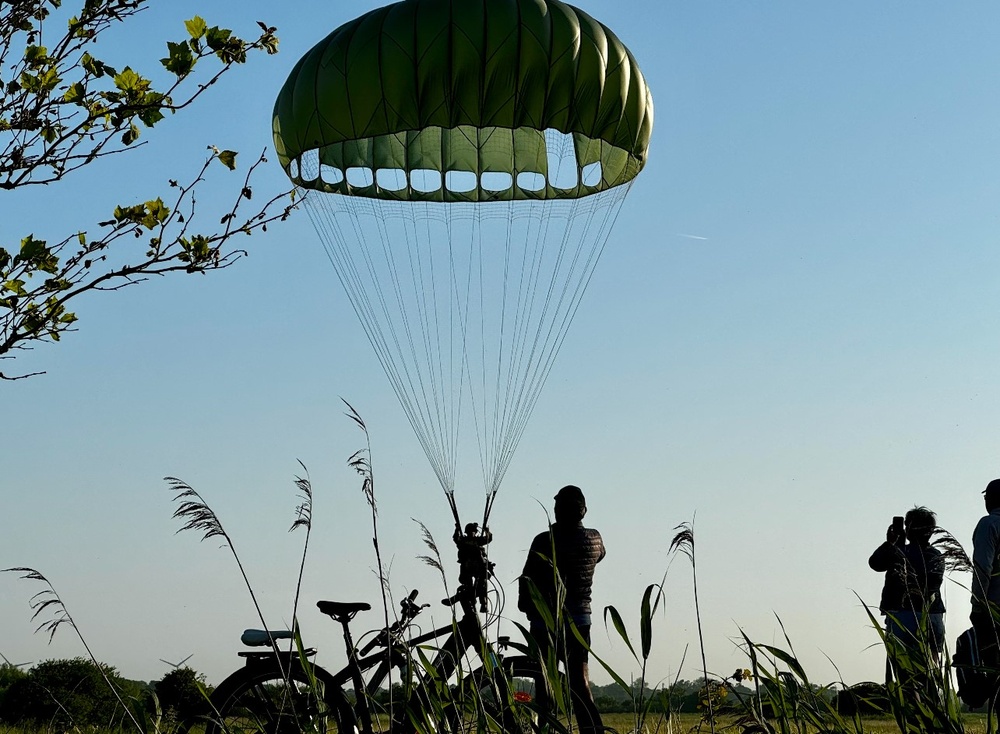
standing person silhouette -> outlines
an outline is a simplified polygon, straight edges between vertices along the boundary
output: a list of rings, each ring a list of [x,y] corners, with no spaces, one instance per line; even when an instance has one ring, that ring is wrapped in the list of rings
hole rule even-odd
[[[998,648],[1000,625],[997,615],[1000,610],[1000,517],[1000,478],[989,482],[983,493],[987,514],[979,520],[973,534],[973,560],[972,611],[969,618],[975,629],[982,660],[985,665],[995,668],[1000,664],[1000,652]]]
[[[942,553],[929,543],[937,526],[935,513],[924,507],[915,507],[906,513],[901,528],[894,522],[887,530],[886,542],[879,546],[870,557],[869,564],[874,571],[885,572],[885,580],[879,608],[886,618],[886,632],[909,648],[916,649],[925,643],[934,661],[938,663],[944,640],[944,619],[945,607],[940,593],[946,564]]]
[[[556,494],[554,507],[555,521],[546,532],[540,533],[533,539],[519,583],[518,608],[528,616],[530,634],[539,647],[542,665],[553,642],[558,659],[564,661],[572,696],[573,709],[581,734],[595,734],[603,730],[603,722],[595,704],[589,681],[589,658],[592,588],[595,566],[606,556],[603,540],[598,530],[584,527],[582,522],[587,510],[584,494],[578,486],[566,485]],[[562,620],[562,629],[548,630],[532,598],[531,585],[535,587],[555,618]],[[539,707],[548,707],[548,693],[543,681],[538,681],[536,687]],[[572,626],[587,645],[581,644]],[[557,607],[562,598],[562,609]]]

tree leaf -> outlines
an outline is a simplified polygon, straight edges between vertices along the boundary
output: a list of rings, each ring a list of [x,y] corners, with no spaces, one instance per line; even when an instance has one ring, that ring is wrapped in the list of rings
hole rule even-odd
[[[78,102],[83,99],[86,93],[86,88],[81,82],[77,82],[69,86],[63,97],[64,101],[71,103]]]
[[[141,86],[142,78],[127,66],[125,69],[114,77],[115,86],[122,91],[131,91],[138,90]]]
[[[3,283],[3,287],[7,290],[19,295],[25,295],[24,285],[24,281],[19,279],[12,279]]]
[[[191,49],[187,43],[181,43],[167,42],[169,57],[160,60],[162,65],[169,71],[175,74],[178,78],[182,78],[188,75],[191,71],[195,62]]]
[[[122,141],[126,146],[130,145],[136,141],[140,135],[139,128],[135,124],[131,124],[128,130],[123,134]]]
[[[185,27],[193,39],[198,39],[205,35],[207,27],[206,23],[200,16],[196,16],[185,22]]]
[[[232,30],[216,27],[212,27],[206,31],[206,42],[211,49],[217,52],[225,47],[232,34]]]
[[[231,170],[235,170],[236,165],[235,162],[237,152],[230,150],[224,150],[219,152],[217,157],[221,163]]]

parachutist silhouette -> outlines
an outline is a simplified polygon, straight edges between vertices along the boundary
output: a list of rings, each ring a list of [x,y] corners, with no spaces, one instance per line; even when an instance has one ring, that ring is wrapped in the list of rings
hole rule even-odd
[[[480,534],[478,522],[466,524],[464,534],[460,525],[456,523],[453,539],[458,549],[459,575],[460,586],[455,597],[461,596],[464,591],[471,591],[473,596],[479,599],[481,612],[487,612],[487,582],[495,565],[487,560],[486,547],[493,539],[491,531],[484,527]]]

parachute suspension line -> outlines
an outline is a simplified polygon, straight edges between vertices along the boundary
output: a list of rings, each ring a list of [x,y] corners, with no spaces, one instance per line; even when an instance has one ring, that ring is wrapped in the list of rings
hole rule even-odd
[[[501,284],[501,306],[496,366],[493,418],[490,437],[490,458],[489,465],[493,470],[487,479],[484,464],[484,484],[487,490],[487,502],[484,514],[484,525],[488,517],[496,494],[504,473],[496,471],[497,464],[496,459],[500,452],[498,443],[500,438],[502,424],[499,419],[500,411],[500,392],[502,366],[505,355],[508,309],[508,287],[510,280],[511,254],[513,240],[514,206],[511,202],[506,208],[502,277]],[[485,376],[487,368],[486,360],[484,355],[483,366],[485,391]]]
[[[506,429],[497,439],[497,449],[496,470],[501,477],[509,464],[509,459],[520,440],[521,431],[510,431],[514,424],[514,417],[522,412],[527,377],[530,373],[535,352],[534,345],[529,350],[531,322],[541,317],[537,311],[539,285],[543,280],[543,266],[551,248],[549,242],[549,229],[553,213],[558,209],[565,207],[565,202],[555,201],[542,204],[535,202],[529,203],[525,224],[525,248],[521,258],[522,263],[517,295],[517,304],[512,342],[513,350],[507,376],[502,424]],[[556,277],[558,271],[554,270],[550,278]]]
[[[337,225],[337,220],[346,220],[354,230],[356,240],[360,233],[359,212],[350,206],[348,201],[314,194],[306,198],[307,211],[315,226],[321,233],[326,252],[373,347],[394,388],[399,392],[400,376],[393,366],[385,336],[377,330],[376,311],[363,285],[363,279],[346,241],[343,228]],[[381,299],[383,313],[386,308],[383,298]],[[381,291],[376,290],[374,295],[381,296]],[[373,268],[368,260],[369,272]]]
[[[486,378],[487,368],[487,347],[485,339],[479,339],[479,358],[480,374],[473,374],[474,370],[469,360],[469,333],[467,329],[467,322],[463,322],[462,344],[463,348],[462,362],[464,374],[468,374],[470,391],[472,395],[471,405],[484,485],[489,489],[488,478],[488,469],[490,462],[488,449],[490,426],[487,420],[488,407],[486,403],[489,397]],[[473,212],[470,236],[470,251],[467,286],[465,302],[467,315],[471,313],[471,289],[474,271],[477,275],[478,293],[478,312],[479,334],[486,334],[484,291],[482,224],[482,207],[476,207]],[[478,407],[476,397],[477,379],[482,381],[479,388],[483,397],[483,405]],[[461,303],[461,299],[457,297],[456,290],[456,303]]]
[[[510,429],[512,434],[519,435],[523,430],[547,378],[578,309],[584,293],[592,277],[622,203],[628,192],[626,183],[621,192],[614,190],[615,196],[605,196],[608,192],[597,195],[604,198],[606,202],[594,201],[595,206],[586,206],[585,220],[579,219],[585,214],[574,214],[578,221],[585,221],[582,230],[595,233],[589,245],[581,248],[574,254],[571,269],[579,272],[579,278],[572,285],[573,277],[566,280],[556,310],[560,321],[557,325],[554,319],[549,329],[553,336],[546,346],[547,352],[543,360],[537,363],[536,372],[531,381],[532,387],[531,394],[523,401],[523,411],[516,422],[512,421]],[[597,217],[599,209],[603,209],[603,216]],[[600,218],[599,226],[593,221]],[[505,461],[512,459],[508,454]]]
[[[519,379],[524,352],[519,344],[522,324],[526,324],[531,311],[530,304],[534,289],[531,285],[537,280],[541,249],[538,239],[532,244],[530,240],[531,225],[540,219],[537,211],[544,215],[545,210],[534,201],[522,202],[508,202],[504,204],[505,221],[502,276],[498,288],[501,305],[499,335],[496,347],[496,375],[492,414],[488,434],[482,437],[487,446],[484,464],[484,481],[487,491],[486,518],[507,467],[500,459],[506,452],[507,426],[512,407],[511,399],[514,394],[512,387]],[[524,242],[524,248],[521,252],[517,296],[512,305],[511,281],[512,249],[516,241]],[[519,219],[527,232],[525,237],[516,238],[514,224]],[[508,310],[513,305],[512,323],[508,329]],[[537,153],[543,153],[544,142],[539,137]],[[483,358],[484,384],[486,380],[487,360]],[[529,256],[533,248],[535,256]]]
[[[545,342],[542,337],[544,331],[547,339],[551,337],[553,328],[545,329],[552,301],[552,294],[562,277],[568,285],[573,275],[572,270],[564,275],[561,271],[576,211],[582,200],[574,198],[569,205],[562,201],[558,201],[544,208],[544,216],[537,233],[543,247],[536,248],[539,281],[542,273],[542,260],[555,245],[549,234],[553,218],[567,208],[566,224],[556,251],[539,316],[534,320],[537,324],[526,364],[513,407],[515,414],[507,425],[514,432],[508,431],[514,445],[509,444],[508,456],[512,453],[520,434],[516,427],[524,423],[523,417],[529,415],[536,401],[537,393],[534,388],[537,380],[540,359],[544,352]],[[550,180],[557,182],[564,180],[564,169],[569,166],[575,179],[579,174],[571,136],[560,136],[548,130],[545,134],[545,145],[550,168]],[[537,284],[532,287],[532,312],[534,312],[534,296],[537,291]],[[553,325],[557,314],[552,314]],[[526,330],[525,334],[526,344],[528,335]]]
[[[521,355],[527,359],[515,385],[517,395],[511,406],[514,414],[507,419],[508,428],[513,428],[520,423],[515,418],[522,414],[523,409],[528,407],[525,403],[525,393],[530,394],[529,376],[533,372],[534,358],[539,345],[539,336],[544,326],[553,284],[559,273],[560,253],[553,267],[540,313],[536,314],[536,301],[541,279],[541,270],[543,258],[551,247],[549,240],[550,225],[556,209],[566,207],[565,202],[559,201],[543,210],[543,215],[539,222],[535,243],[535,259],[532,280],[529,287],[530,299],[528,307],[529,318],[525,319],[525,326],[522,338]],[[537,322],[534,339],[530,341],[530,331],[528,327],[533,320]]]
[[[454,517],[459,518],[454,492],[462,413],[471,410],[475,422],[486,501],[483,518],[485,525],[506,471],[572,322],[630,185],[626,184],[591,196],[568,200],[467,203],[403,202],[311,193],[304,197],[308,214],[322,238],[326,253],[445,493]]]
[[[427,409],[425,420],[434,451],[431,463],[440,464],[442,472],[449,478],[442,486],[446,493],[454,490],[453,463],[445,436],[448,421],[444,417],[448,407],[441,398],[443,377],[441,361],[438,291],[434,263],[434,242],[430,234],[431,211],[423,205],[418,208],[425,225],[427,236],[422,239],[416,232],[416,222],[414,222],[414,236],[406,241],[406,250],[416,314],[404,314],[404,318],[408,320],[414,315],[421,332],[424,359],[419,358],[415,348],[411,353],[413,369],[417,373],[424,405]],[[398,269],[390,264],[390,272],[398,275]],[[402,301],[400,307],[404,311],[408,306]],[[386,245],[390,252],[394,249],[388,241]],[[426,365],[426,375],[424,375],[420,365]]]
[[[378,232],[382,258],[386,265],[385,272],[379,269],[373,257],[377,252],[358,217],[353,218],[356,241],[362,244],[361,251],[369,270],[371,287],[378,297],[388,334],[392,339],[405,382],[410,388],[409,394],[403,385],[404,380],[398,380],[397,393],[439,480],[446,492],[453,486],[453,478],[447,472],[448,465],[441,456],[433,439],[434,425],[424,413],[424,408],[437,404],[428,399],[427,377],[420,368],[421,361],[418,357],[411,320],[416,315],[419,328],[424,328],[424,319],[419,318],[419,302],[408,301],[404,296],[401,281],[402,269],[395,256],[387,226],[390,205],[358,199],[357,211],[367,204],[372,208],[372,224]],[[386,279],[379,276],[380,271],[387,273],[399,314],[400,324],[395,326],[382,284]],[[417,282],[413,264],[414,238],[409,237],[407,218],[403,217],[403,229],[406,236],[406,249],[412,281]],[[407,395],[421,396],[423,401],[412,401]],[[390,355],[389,362],[396,364]],[[354,197],[348,197],[351,202],[355,202]],[[418,313],[411,313],[415,307]],[[405,359],[408,352],[410,360]]]
[[[525,371],[522,366],[525,356],[524,344],[526,339],[541,262],[542,237],[547,210],[532,200],[524,205],[524,214],[519,216],[517,209],[513,204],[509,213],[512,222],[518,219],[525,231],[520,240],[524,242],[523,250],[519,254],[518,276],[510,338],[510,355],[505,367],[506,377],[497,383],[497,396],[503,399],[502,410],[497,411],[497,431],[494,441],[494,455],[499,456],[503,451],[506,432],[501,430],[503,426],[509,425],[509,416],[514,406],[511,400],[516,401],[516,385],[520,382]],[[511,284],[505,282],[505,300]]]
[[[449,338],[448,342],[449,354],[450,384],[455,385],[455,373],[457,364],[457,388],[452,389],[450,398],[453,406],[452,441],[451,457],[453,466],[457,464],[462,409],[467,376],[471,380],[471,373],[468,367],[468,335],[470,312],[469,305],[473,279],[471,263],[474,256],[470,253],[470,264],[465,275],[464,296],[462,294],[462,284],[459,278],[459,268],[456,262],[456,243],[460,238],[454,231],[452,217],[446,217],[449,264],[449,296],[456,307],[449,309]],[[461,341],[456,349],[455,337],[456,333],[460,333]],[[472,403],[474,412],[475,402],[473,398]]]
[[[573,281],[577,261],[584,245],[583,241],[573,254],[568,252],[572,231],[570,224],[576,221],[581,200],[576,198],[572,203],[567,222],[557,249],[557,256],[553,274],[547,285],[542,311],[532,343],[531,374],[522,383],[521,388],[525,395],[519,401],[520,413],[511,420],[511,430],[516,431],[525,424],[536,401],[556,350],[568,327],[564,317],[560,325],[559,318],[566,293]],[[565,275],[560,273],[568,256],[569,260]],[[553,302],[554,296],[558,290],[560,296]],[[578,287],[582,279],[576,282]]]
[[[503,416],[507,413],[506,400],[501,411],[501,399],[506,397],[500,389],[503,364],[514,353],[507,343],[509,299],[508,292],[510,277],[514,214],[516,206],[512,201],[497,206],[504,212],[503,221],[504,231],[502,251],[503,258],[500,282],[492,287],[499,291],[500,309],[498,320],[495,367],[490,364],[484,342],[481,361],[484,403],[483,410],[487,411],[486,400],[492,402],[491,419],[485,432],[476,431],[479,437],[484,486],[486,492],[482,526],[487,527],[493,503],[505,473],[505,467],[500,467],[496,458],[500,455],[503,430]],[[484,334],[488,333],[485,318],[487,311],[486,295],[487,291],[485,286],[488,281],[482,259],[482,226],[480,214],[477,248],[480,254],[479,270],[480,282],[480,305]],[[488,373],[494,386],[492,400],[487,391]]]
[[[408,251],[414,250],[413,243],[417,238],[410,234],[416,224],[396,202],[376,202],[358,197],[308,196],[306,208],[315,226],[322,234],[327,254],[382,365],[443,488],[453,488],[453,473],[436,448],[433,438],[433,427],[415,397],[423,395],[426,403],[427,390],[419,370],[419,361],[413,369],[407,367],[406,349],[401,341],[400,330],[408,343],[411,357],[415,352],[408,316],[412,304],[403,302],[399,280],[395,277],[394,262],[389,245],[392,238],[383,224],[391,220],[402,221]],[[376,249],[373,243],[374,237],[366,234],[366,228],[379,230],[380,244],[391,273],[390,282],[401,312],[402,329],[392,316],[386,293],[377,274],[378,268],[373,255]],[[347,241],[353,230],[353,242]],[[352,252],[360,253],[358,257],[352,257]],[[413,384],[415,376],[420,385]],[[392,206],[397,216],[393,217]]]
[[[577,200],[570,209],[568,223],[557,252],[558,265],[553,272],[542,308],[542,314],[522,373],[521,388],[508,402],[512,410],[495,464],[497,476],[501,477],[508,467],[516,447],[577,311],[584,291],[589,283],[629,187],[626,185],[584,200]],[[539,227],[539,238],[547,239],[550,223],[547,218]],[[572,246],[578,236],[582,244],[573,253]],[[528,348],[526,340],[522,345],[522,351]]]
[[[448,397],[449,403],[442,397],[445,385],[454,385],[454,361],[452,357],[454,330],[450,291],[452,275],[443,278],[447,285],[442,289],[439,281],[440,259],[448,257],[449,271],[453,266],[452,244],[449,237],[445,248],[439,242],[433,228],[434,223],[450,225],[450,219],[431,203],[421,202],[414,208],[409,224],[407,247],[411,269],[414,304],[424,335],[424,348],[432,398],[428,400],[428,389],[421,380],[423,402],[427,412],[419,411],[423,421],[422,431],[426,441],[425,450],[451,503],[455,482],[455,470],[459,421],[454,388]],[[448,309],[449,315],[446,320],[449,362],[447,378],[442,360],[445,353],[443,346],[441,309]],[[419,375],[422,371],[421,362],[414,353],[412,367]]]
[[[455,496],[455,470],[457,461],[462,395],[461,385],[464,367],[459,366],[459,387],[455,389],[455,341],[456,327],[463,324],[465,317],[460,313],[456,315],[454,306],[460,305],[451,218],[446,215],[436,218],[430,204],[423,201],[421,205],[426,236],[422,240],[427,246],[427,270],[432,298],[431,309],[425,309],[423,321],[429,326],[432,319],[434,330],[434,341],[428,339],[428,363],[437,365],[441,388],[434,390],[438,424],[436,432],[441,450],[441,460],[449,472],[450,482],[444,489],[456,526],[461,526]],[[441,250],[440,258],[447,258],[447,272],[443,275],[440,294],[437,272],[441,266],[435,267],[435,250]],[[437,242],[431,226],[432,220],[445,224],[446,236],[443,243]],[[427,288],[422,279],[415,287],[417,292],[422,294],[426,304]],[[441,319],[441,307],[447,307],[447,319]],[[444,385],[451,385],[450,394],[444,395]],[[443,360],[447,349],[447,378]],[[442,345],[442,329],[447,336],[446,344]],[[419,241],[414,244],[419,248]]]

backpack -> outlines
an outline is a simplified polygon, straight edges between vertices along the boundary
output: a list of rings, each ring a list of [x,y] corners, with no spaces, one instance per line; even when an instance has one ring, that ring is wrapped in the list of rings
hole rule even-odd
[[[971,628],[960,634],[957,640],[955,651],[952,657],[952,666],[955,670],[958,683],[958,696],[970,708],[979,708],[986,703],[991,694],[992,676],[983,669],[979,644],[975,628]]]

